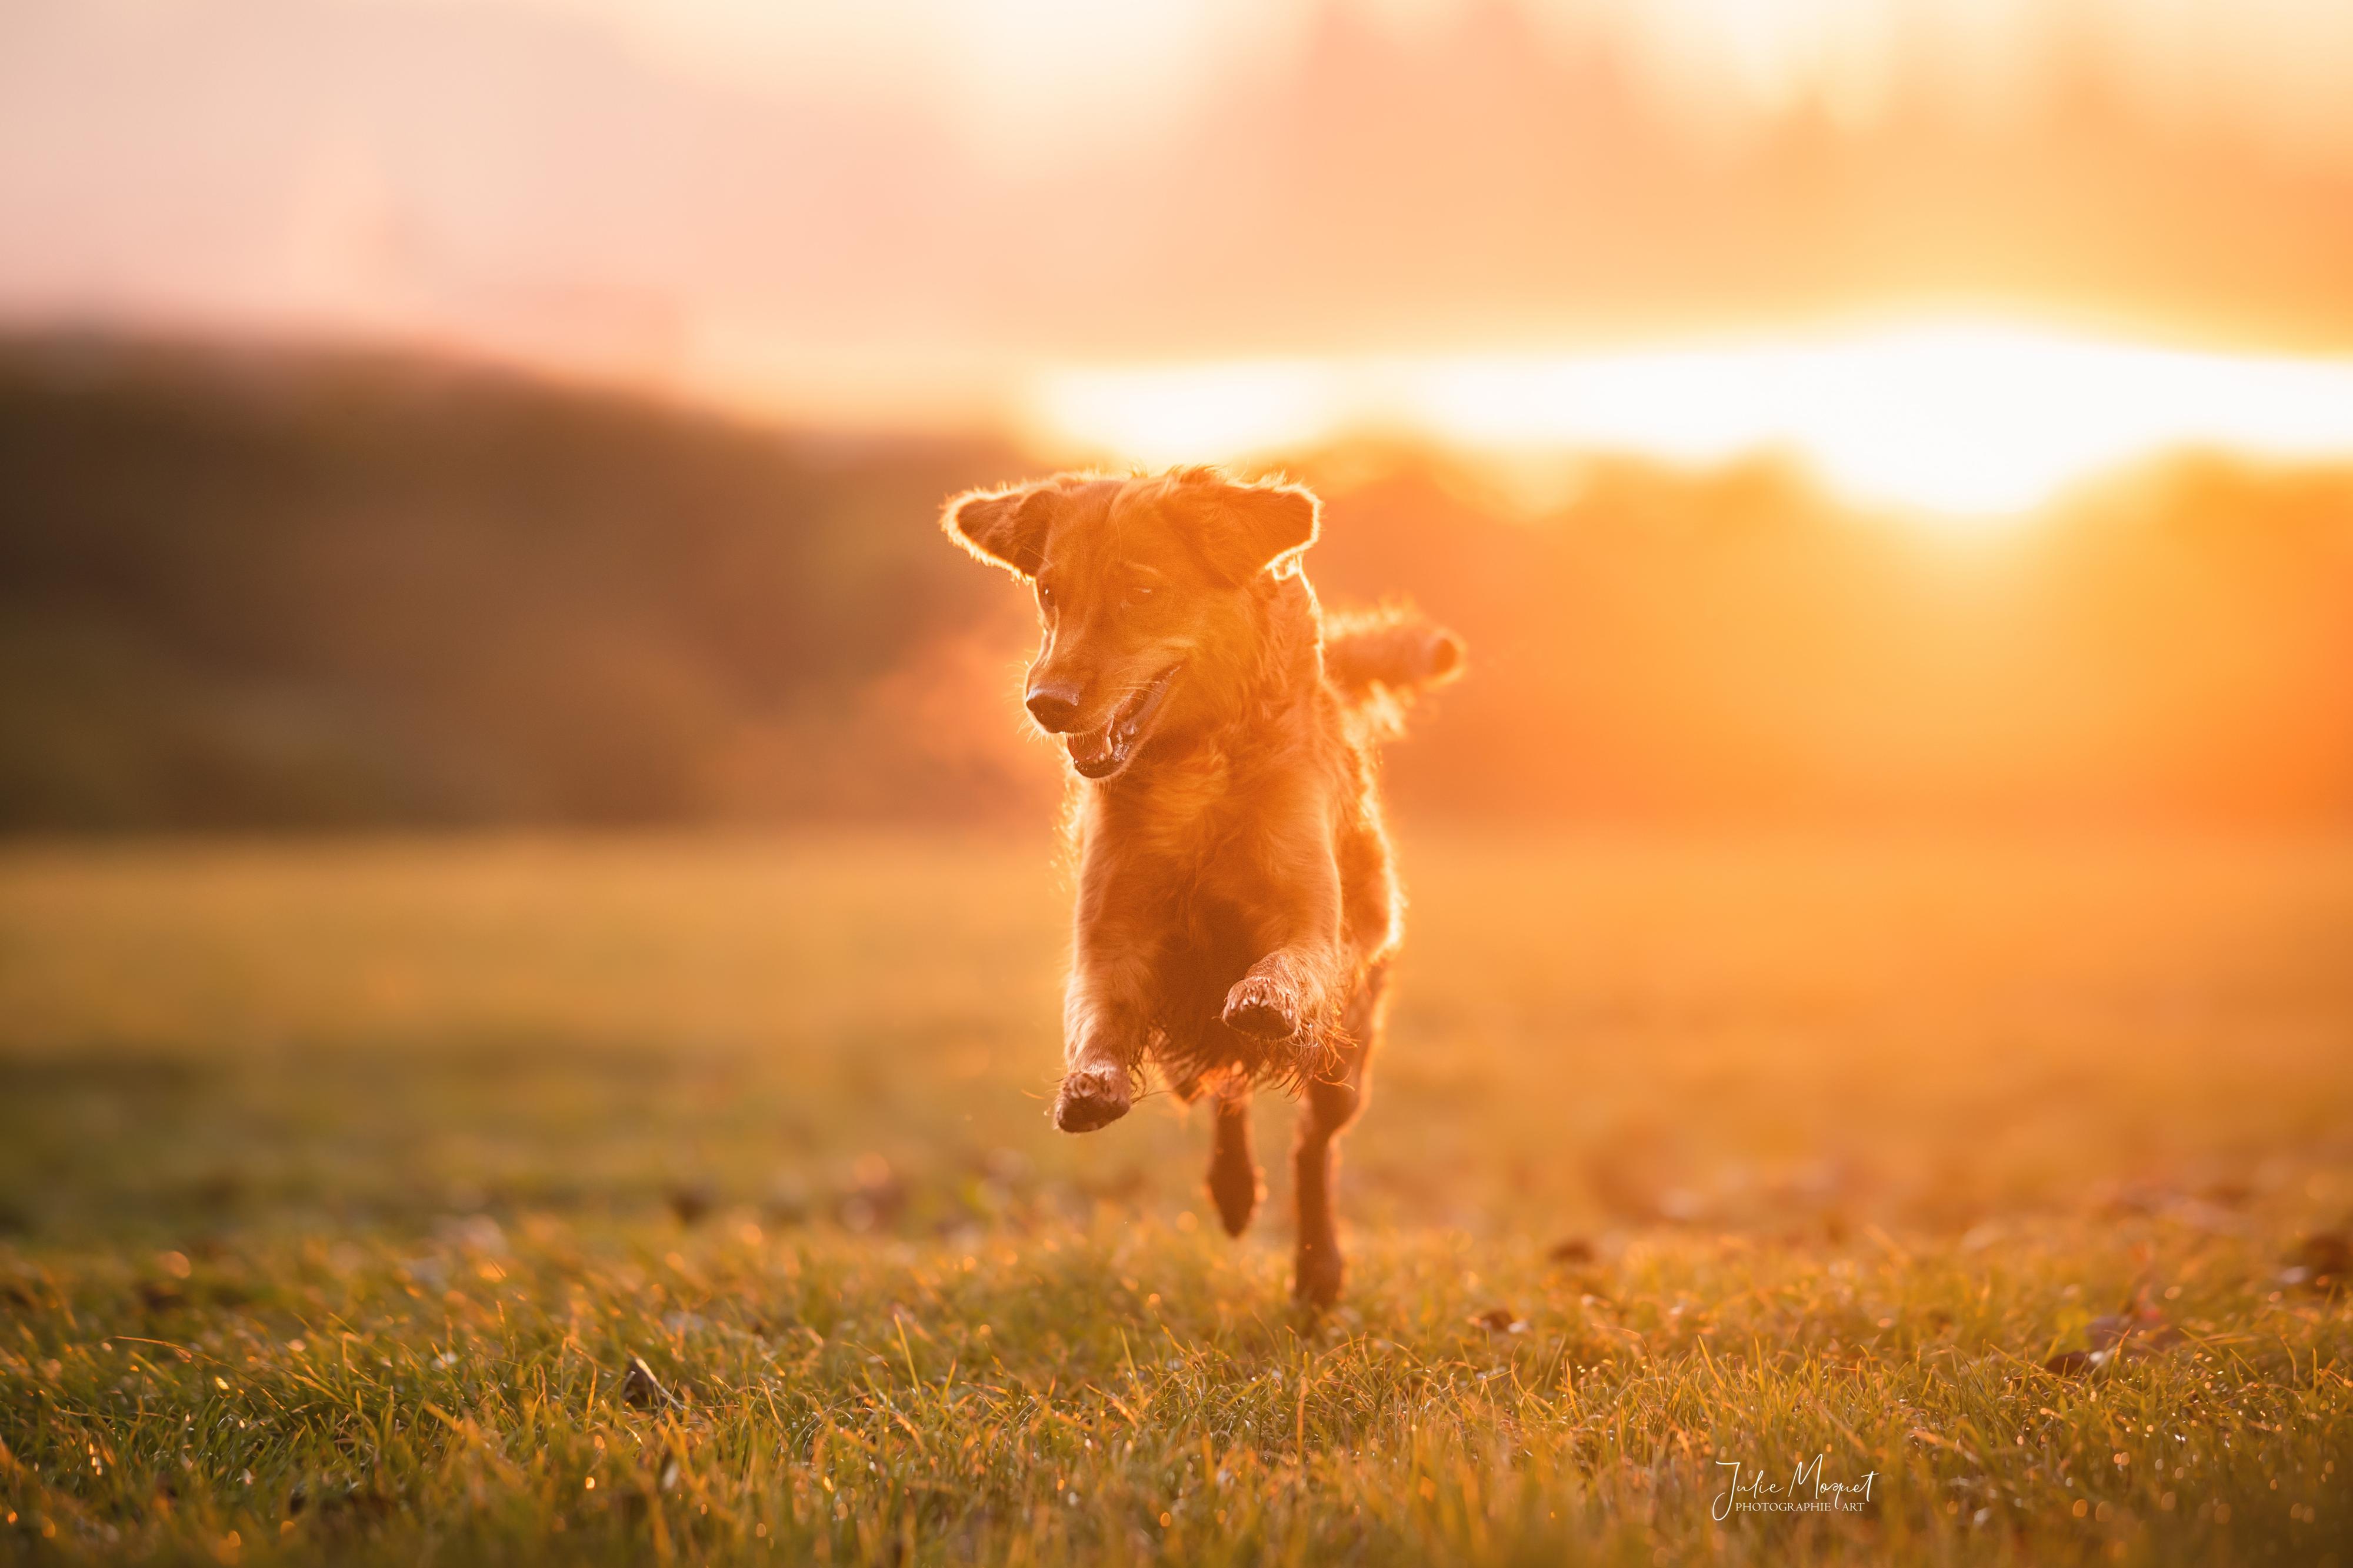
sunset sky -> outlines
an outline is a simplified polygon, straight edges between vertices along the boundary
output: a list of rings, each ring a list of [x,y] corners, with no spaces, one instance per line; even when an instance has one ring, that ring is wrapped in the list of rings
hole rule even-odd
[[[2073,476],[2168,441],[2205,439],[2288,454],[2353,451],[2353,17],[2343,0],[1449,0],[800,5],[755,0],[14,0],[0,10],[0,314],[11,321],[362,337],[460,349],[824,424],[1010,422],[1039,439],[1144,458],[1237,455],[1366,425],[1496,447],[1603,444],[1702,459],[1756,445],[1791,444],[1853,493],[1968,513],[2016,510]]]

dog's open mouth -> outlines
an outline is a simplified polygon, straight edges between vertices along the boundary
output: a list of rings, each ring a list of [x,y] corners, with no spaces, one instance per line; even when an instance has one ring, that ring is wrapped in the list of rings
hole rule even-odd
[[[1179,668],[1172,665],[1124,699],[1098,728],[1065,736],[1065,745],[1074,768],[1085,778],[1100,781],[1113,776],[1124,768],[1145,740]]]

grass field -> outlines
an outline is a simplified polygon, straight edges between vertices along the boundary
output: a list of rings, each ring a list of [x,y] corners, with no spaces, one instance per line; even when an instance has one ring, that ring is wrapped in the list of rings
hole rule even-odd
[[[1342,1178],[1355,1265],[1348,1301],[1316,1322],[1289,1308],[1282,1160],[1257,1233],[1229,1243],[1198,1194],[1207,1127],[1159,1100],[1090,1139],[1047,1127],[1065,890],[1042,839],[391,840],[332,846],[17,847],[0,860],[0,1551],[30,1556],[411,1563],[544,1554],[617,1560],[1430,1563],[1894,1562],[2353,1563],[2353,1307],[2340,1284],[2353,1188],[2353,841],[1890,837],[1421,837],[1406,846],[1416,910],[1388,1044]],[[1261,1150],[1279,1151],[1288,1106],[1268,1101]]]

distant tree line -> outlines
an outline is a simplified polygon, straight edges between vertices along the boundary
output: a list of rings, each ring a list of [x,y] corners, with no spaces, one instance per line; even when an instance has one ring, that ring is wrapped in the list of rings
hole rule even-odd
[[[777,819],[981,820],[1040,810],[1060,786],[1055,753],[1023,732],[1012,694],[1032,631],[1018,595],[941,544],[934,522],[943,496],[1043,467],[1006,444],[779,430],[466,366],[361,353],[171,345],[51,336],[0,343],[0,829],[17,832]],[[1335,603],[1408,594],[1467,637],[1471,676],[1440,696],[1388,765],[1402,809],[1428,817],[2327,819],[2353,813],[2353,470],[2275,471],[2188,455],[2088,487],[2007,539],[1952,540],[1834,505],[1788,465],[1763,459],[1703,474],[1597,458],[1533,504],[1469,461],[1426,450],[1357,448],[1303,454],[1291,468],[1324,490],[1331,514],[1310,575]]]

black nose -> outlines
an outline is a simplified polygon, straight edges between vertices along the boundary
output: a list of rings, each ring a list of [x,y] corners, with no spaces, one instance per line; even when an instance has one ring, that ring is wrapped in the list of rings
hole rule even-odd
[[[1027,708],[1038,723],[1050,733],[1064,733],[1075,727],[1080,707],[1075,688],[1040,685],[1031,689],[1027,695]]]

